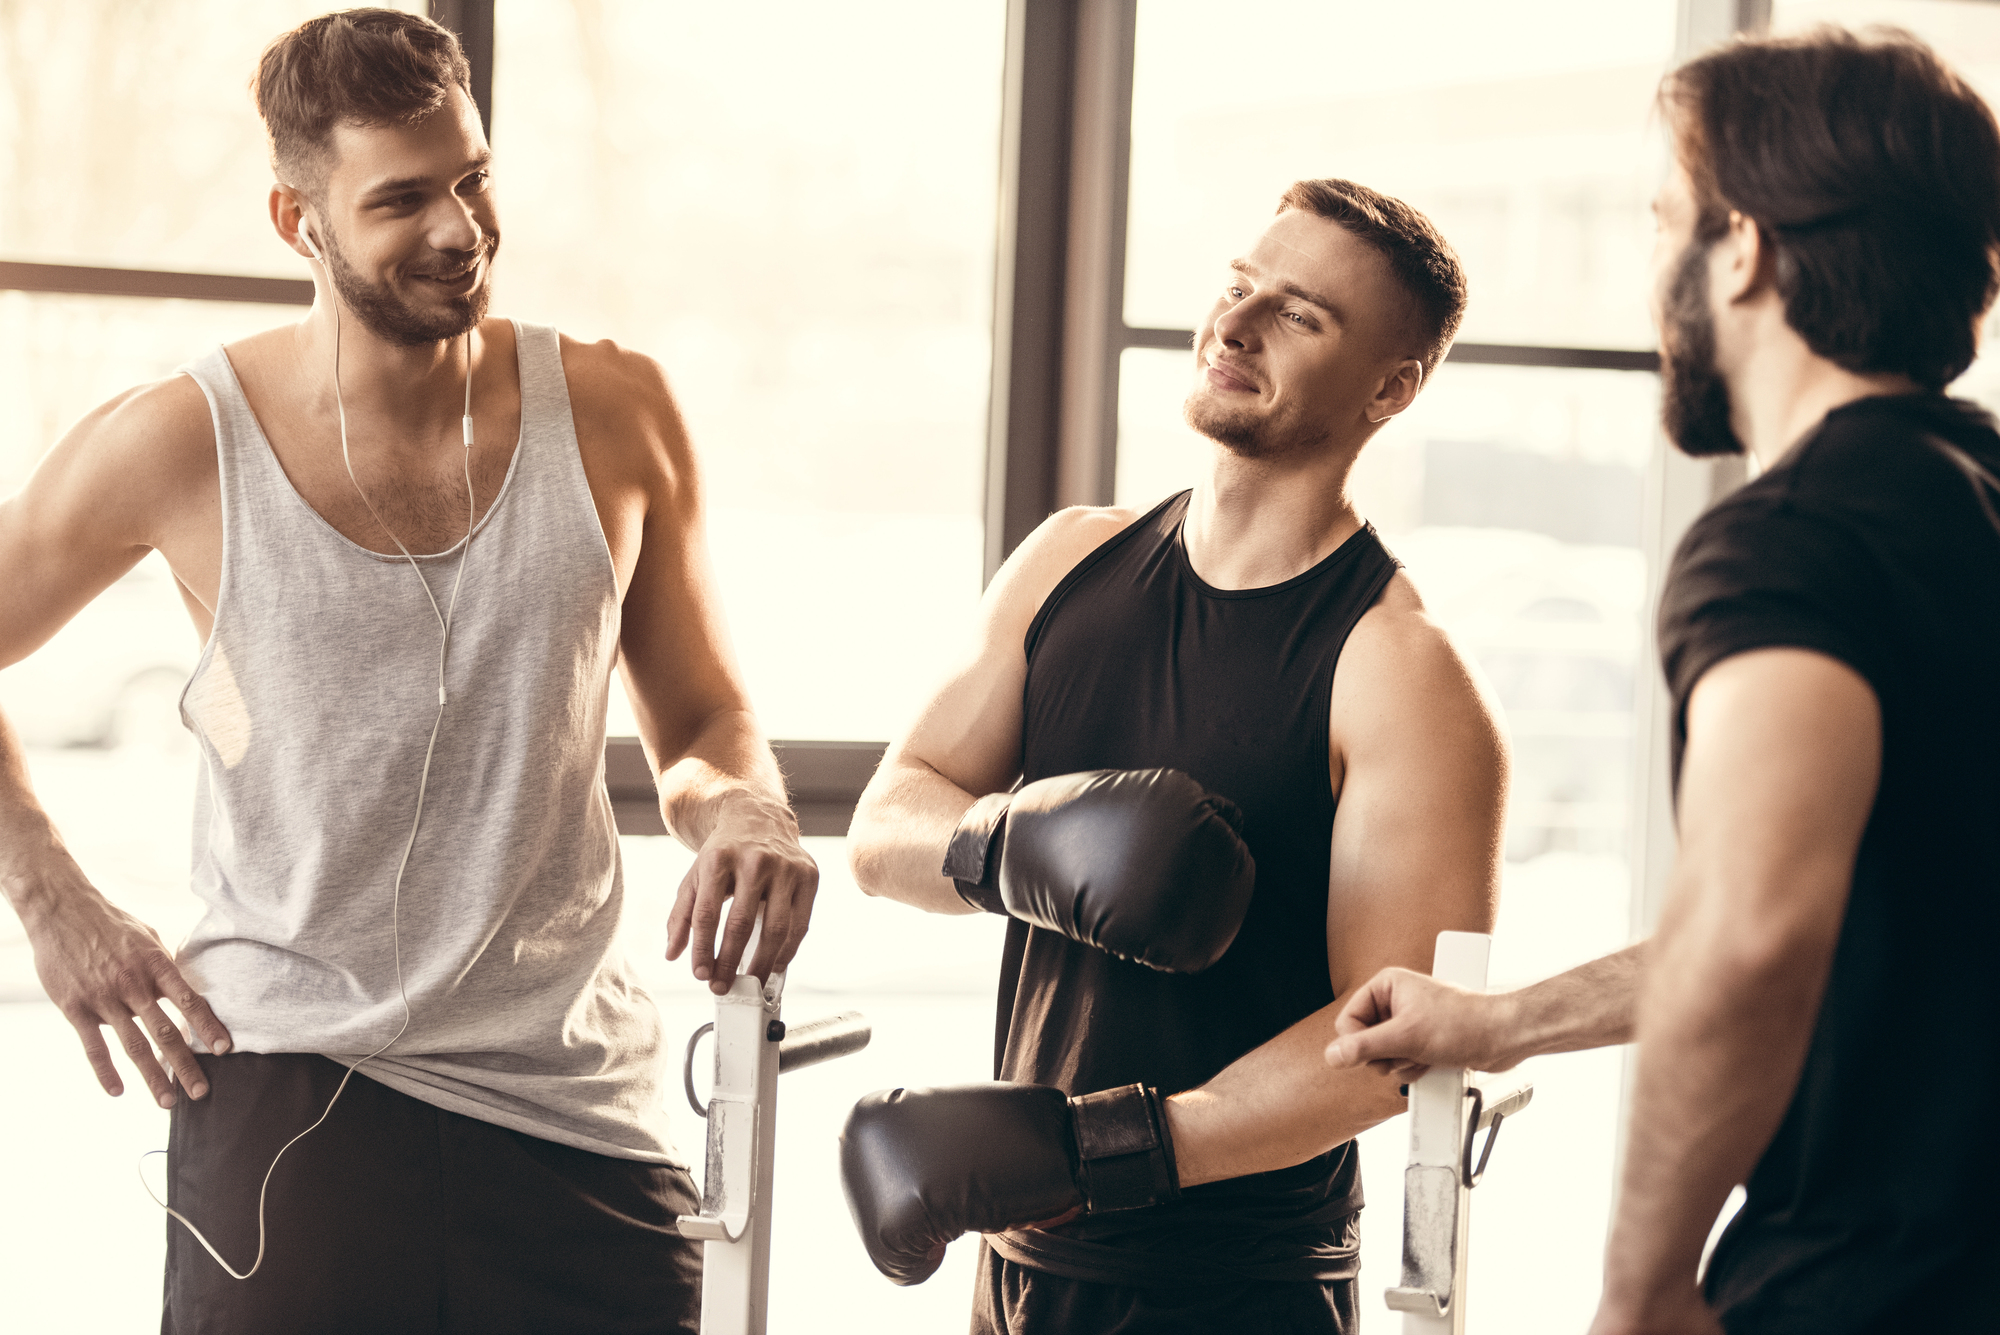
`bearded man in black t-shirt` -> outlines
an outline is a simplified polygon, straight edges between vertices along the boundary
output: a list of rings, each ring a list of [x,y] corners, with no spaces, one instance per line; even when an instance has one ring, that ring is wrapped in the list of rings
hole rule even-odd
[[[1659,612],[1659,638],[1671,696],[1680,847],[1665,915],[1652,941],[1519,992],[1477,996],[1391,969],[1345,1006],[1328,1061],[1398,1072],[1433,1063],[1503,1069],[1528,1055],[1638,1037],[1639,1060],[1623,1179],[1595,1335],[1645,1331],[1836,1335],[1992,1328],[1990,1278],[2000,1272],[1999,1167],[1988,1143],[2000,1094],[2000,991],[1990,959],[2000,922],[2000,437],[1985,412],[1941,393],[1974,359],[1978,327],[1994,298],[2000,225],[2000,131],[1978,95],[1914,39],[1823,30],[1802,39],[1734,44],[1675,71],[1661,97],[1676,164],[1655,205],[1666,428],[1691,455],[1748,452],[1760,474],[1697,521],[1677,552]],[[1697,1284],[1699,1253],[1728,1192],[1742,1182],[1748,1193]]]

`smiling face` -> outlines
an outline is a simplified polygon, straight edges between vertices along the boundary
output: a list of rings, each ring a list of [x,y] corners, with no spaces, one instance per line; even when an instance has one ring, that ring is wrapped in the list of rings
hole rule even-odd
[[[1421,380],[1412,298],[1396,278],[1382,252],[1341,225],[1309,212],[1289,208],[1277,216],[1247,256],[1230,263],[1220,294],[1196,334],[1196,379],[1183,411],[1191,428],[1242,457],[1265,458],[1364,440],[1381,415],[1385,382],[1413,393]]]
[[[376,335],[399,346],[418,346],[461,336],[484,316],[490,297],[491,265],[500,242],[488,174],[489,152],[474,104],[455,86],[442,109],[413,125],[339,125],[333,131],[325,183],[309,215],[338,298]]]

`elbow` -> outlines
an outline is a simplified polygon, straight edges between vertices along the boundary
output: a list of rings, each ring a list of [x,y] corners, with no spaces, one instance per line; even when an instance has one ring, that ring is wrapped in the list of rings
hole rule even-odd
[[[1795,924],[1769,923],[1746,926],[1719,939],[1715,955],[1719,971],[1727,980],[1738,985],[1768,992],[1786,991],[1815,975],[1823,975],[1835,943],[1834,936],[1803,929]]]
[[[1661,976],[1707,972],[1712,982],[1733,992],[1761,995],[1775,1001],[1790,993],[1818,996],[1838,942],[1846,895],[1817,895],[1801,888],[1799,892],[1778,896],[1725,898],[1726,911],[1706,915],[1701,930],[1683,935],[1689,953],[1675,950],[1676,942],[1661,940],[1648,953],[1648,974],[1656,962]]]
[[[881,897],[887,880],[886,851],[880,836],[880,826],[870,809],[869,794],[864,793],[857,805],[851,821],[847,839],[847,859],[849,869],[855,883],[866,896]]]

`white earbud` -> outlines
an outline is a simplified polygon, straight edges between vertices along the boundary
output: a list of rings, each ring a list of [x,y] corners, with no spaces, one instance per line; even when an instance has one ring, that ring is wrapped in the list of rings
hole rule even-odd
[[[313,258],[324,264],[324,260],[314,242],[312,235],[307,229],[302,218],[297,234]]]

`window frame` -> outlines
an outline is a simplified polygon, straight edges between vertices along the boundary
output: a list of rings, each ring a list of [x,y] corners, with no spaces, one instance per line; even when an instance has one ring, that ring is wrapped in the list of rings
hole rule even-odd
[[[1008,0],[993,345],[984,507],[986,580],[1037,524],[1063,505],[1109,505],[1115,491],[1119,357],[1128,348],[1185,349],[1193,331],[1128,326],[1123,313],[1137,0]],[[0,260],[0,290],[311,306],[315,288],[311,280]],[[1665,692],[1644,673],[1638,809],[1634,840],[1634,930],[1642,936],[1657,918],[1672,847],[1671,804],[1664,777]],[[812,833],[843,833],[883,742],[774,741]],[[1741,479],[1741,472],[1659,450],[1647,482],[1646,554],[1655,572],[1698,511]],[[1470,364],[1655,372],[1654,351],[1459,342],[1446,360]],[[429,16],[460,34],[472,71],[473,95],[491,135],[495,0],[428,0]],[[665,833],[637,738],[607,741],[607,773],[623,833]],[[1679,0],[1677,59],[1726,36],[1767,26],[1772,0]]]

